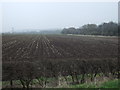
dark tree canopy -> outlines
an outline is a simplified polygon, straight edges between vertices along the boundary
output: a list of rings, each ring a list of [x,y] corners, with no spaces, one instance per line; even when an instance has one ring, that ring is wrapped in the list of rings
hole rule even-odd
[[[75,34],[90,35],[97,35],[112,36],[117,36],[118,34],[118,24],[113,22],[108,22],[110,23],[103,23],[99,25],[93,24],[88,24],[81,26],[83,27],[77,28],[72,27],[68,28],[64,28],[61,33],[64,34]]]

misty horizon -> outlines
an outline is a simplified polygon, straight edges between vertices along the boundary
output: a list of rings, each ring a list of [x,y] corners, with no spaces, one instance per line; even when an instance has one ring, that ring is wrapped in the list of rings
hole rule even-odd
[[[76,3],[65,2],[59,3],[55,3],[56,2],[52,3],[3,3],[2,7],[3,13],[3,32],[11,32],[13,26],[15,32],[31,31],[30,30],[35,31],[33,30],[39,29],[40,31],[47,30],[54,30],[72,27],[78,28],[86,24],[101,24],[105,22],[111,22],[109,21],[118,22],[117,10],[118,8],[117,2],[99,2],[89,3],[91,2],[83,3],[82,2]]]

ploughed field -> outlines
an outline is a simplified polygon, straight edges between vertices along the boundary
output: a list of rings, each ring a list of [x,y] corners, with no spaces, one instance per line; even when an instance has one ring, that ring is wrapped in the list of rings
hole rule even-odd
[[[40,61],[44,59],[46,60],[53,59],[53,60],[58,59],[62,59],[60,60],[67,59],[93,59],[98,58],[96,59],[109,58],[115,58],[117,57],[118,45],[117,37],[99,37],[81,36],[75,36],[57,35],[3,35],[2,40],[2,50],[3,48],[2,54],[3,58],[3,62],[16,61],[28,61],[33,62]]]
[[[118,38],[116,37],[100,37],[94,36],[96,37],[88,36],[82,36],[62,35],[49,35],[29,34],[5,34],[7,35],[2,35],[2,53],[3,73],[3,81],[10,80],[19,80],[22,82],[21,80],[25,81],[25,82],[30,80],[28,79],[34,79],[40,77],[47,77],[45,78],[54,77],[58,77],[59,75],[66,76],[70,75],[73,80],[73,82],[77,81],[78,82],[84,82],[84,75],[88,74],[95,75],[99,73],[103,73],[104,75],[108,75],[110,72],[112,75],[116,75],[118,68],[117,62],[118,52]],[[76,79],[78,78],[73,76],[79,76],[78,75],[82,75],[83,77],[79,80]]]

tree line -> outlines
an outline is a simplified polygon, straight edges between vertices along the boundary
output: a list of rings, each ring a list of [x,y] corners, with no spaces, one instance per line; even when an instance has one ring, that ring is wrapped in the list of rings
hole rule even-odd
[[[40,61],[39,63],[35,63],[29,62],[28,61],[23,63],[24,62],[17,62],[19,63],[14,62],[10,63],[3,63],[5,64],[3,74],[3,81],[10,81],[10,84],[12,88],[15,82],[12,81],[17,80],[19,80],[20,81],[23,88],[29,88],[33,86],[34,86],[33,80],[34,81],[36,79],[41,88],[45,88],[48,82],[48,78],[55,78],[58,82],[55,83],[58,84],[59,81],[59,76],[65,77],[64,78],[67,84],[69,84],[69,80],[68,80],[67,76],[70,76],[72,80],[71,84],[81,84],[86,82],[86,79],[87,77],[90,78],[91,81],[95,81],[94,80],[98,74],[101,78],[103,76],[111,78],[118,78],[118,69],[117,60],[107,59],[109,60],[69,60],[69,62],[64,60],[60,61],[53,60],[49,61]]]
[[[89,35],[96,35],[111,36],[118,36],[119,34],[118,29],[120,26],[120,24],[118,24],[114,22],[110,21],[112,22],[105,23],[99,24],[101,25],[92,24],[88,24],[81,26],[83,27],[78,28],[72,27],[68,28],[64,28],[61,33],[64,34],[74,34]]]

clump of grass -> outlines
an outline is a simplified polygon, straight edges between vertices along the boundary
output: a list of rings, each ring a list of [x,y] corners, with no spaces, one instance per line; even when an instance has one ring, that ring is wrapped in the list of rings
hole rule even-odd
[[[110,80],[102,83],[103,82],[99,83],[101,85],[98,85],[94,83],[87,83],[75,85],[71,85],[70,88],[120,88],[119,84],[120,80],[116,80],[118,79],[114,80]]]
[[[100,87],[98,88],[120,88],[119,84],[120,80],[112,80],[102,83]]]
[[[70,88],[95,88],[96,86],[92,84],[83,84],[79,85],[71,85]]]

